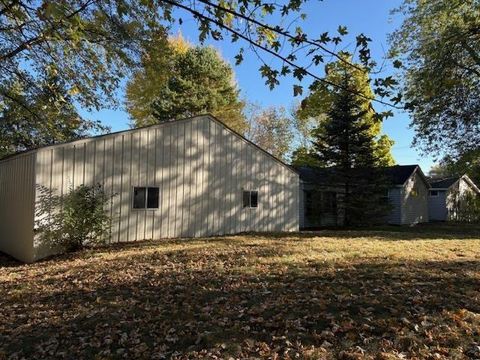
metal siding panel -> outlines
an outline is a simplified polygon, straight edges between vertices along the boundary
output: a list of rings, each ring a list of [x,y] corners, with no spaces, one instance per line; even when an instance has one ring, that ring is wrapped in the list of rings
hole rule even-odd
[[[219,145],[219,150],[216,161],[217,161],[219,168],[219,180],[217,185],[219,190],[218,205],[219,203],[218,210],[219,223],[218,234],[222,235],[226,233],[226,220],[227,216],[226,201],[226,194],[225,183],[227,174],[225,165],[226,155],[226,138],[225,129],[217,125],[217,130]]]
[[[192,154],[193,152],[191,135],[192,137],[192,122],[185,123],[184,134],[184,163],[185,165],[183,169],[183,203],[182,226],[182,237],[192,237],[194,234],[191,223],[191,218],[192,220],[190,205],[191,201],[192,179]]]
[[[238,201],[239,197],[239,193],[238,170],[238,159],[237,150],[238,152],[237,139],[231,134],[229,134],[229,154],[228,163],[229,177],[229,181],[227,185],[229,194],[229,204],[230,212],[229,210],[230,222],[229,233],[234,234],[238,232],[239,224],[238,218],[241,208]]]
[[[219,233],[219,227],[220,229],[219,220],[220,215],[218,209],[219,190],[220,166],[218,162],[219,154],[220,151],[218,141],[218,129],[217,124],[213,123],[211,125],[211,136],[213,140],[213,148],[212,157],[211,161],[213,162],[213,186],[210,190],[212,195],[211,199],[213,206],[213,212],[212,210],[213,218],[211,235],[215,235]]]
[[[4,252],[24,262],[30,262],[35,260],[33,233],[34,223],[35,181],[35,170],[36,152],[22,155],[0,162],[0,251]]]
[[[145,148],[147,154],[146,165],[146,182],[147,186],[156,186],[156,182],[155,175],[156,177],[155,165],[156,161],[155,140],[155,129],[149,129],[146,134],[147,136],[147,142]],[[154,239],[154,229],[155,217],[158,216],[158,209],[147,211],[145,215],[145,239]]]
[[[138,235],[138,226],[139,218],[138,214],[140,210],[133,209],[132,205],[133,203],[133,188],[141,185],[139,181],[139,168],[140,156],[139,152],[140,148],[140,132],[135,132],[137,133],[132,133],[131,158],[130,169],[131,167],[131,189],[130,191],[131,195],[130,210],[131,214],[129,224],[129,241],[135,241],[139,240]]]
[[[113,197],[111,200],[111,207],[110,209],[112,225],[111,230],[112,234],[111,239],[112,242],[119,242],[121,205],[122,189],[121,185],[122,177],[123,145],[123,136],[113,138],[113,156],[112,183],[112,191]]]
[[[215,218],[214,211],[215,207],[214,200],[214,190],[213,192],[215,181],[215,141],[213,136],[215,123],[211,122],[207,122],[206,126],[207,130],[206,131],[208,135],[207,138],[207,145],[208,149],[206,155],[205,153],[208,170],[207,191],[205,195],[207,202],[207,226],[206,233],[210,235],[214,233],[214,224]]]
[[[176,127],[177,131],[176,142],[177,148],[177,152],[176,156],[177,160],[176,171],[176,177],[177,181],[176,186],[176,200],[175,204],[176,212],[176,218],[175,222],[176,226],[175,237],[181,237],[184,233],[183,213],[184,211],[184,177],[185,155],[185,123],[179,123]]]
[[[240,201],[241,195],[241,184],[239,176],[240,176],[240,155],[239,157],[240,149],[240,144],[236,139],[232,137],[232,175],[233,179],[232,183],[233,188],[231,189],[233,198],[233,203],[234,229],[234,233],[239,233],[241,230],[241,212],[242,210]]]
[[[167,126],[165,129],[166,133],[166,137],[167,145],[166,143],[167,164],[166,168],[167,172],[166,183],[166,188],[168,201],[167,208],[168,208],[167,215],[167,237],[169,238],[173,237],[173,232],[174,230],[172,225],[174,217],[172,207],[174,202],[173,201],[174,179],[173,167],[174,163],[172,147],[173,142],[172,135],[172,126]]]
[[[199,198],[199,202],[200,212],[197,217],[198,218],[197,227],[199,236],[205,236],[209,235],[208,230],[208,214],[207,216],[209,199],[208,188],[208,167],[210,166],[208,152],[209,144],[206,140],[210,138],[209,125],[206,121],[198,121],[198,136],[199,172],[199,180],[198,187],[200,191]]]
[[[146,145],[147,145],[147,132],[143,130],[139,132],[138,155],[138,162],[136,163],[137,169],[137,186],[145,187],[148,186],[147,179],[147,174],[148,152]],[[136,238],[139,242],[146,239],[145,229],[146,231],[146,225],[147,209],[136,211],[137,215],[137,233]]]
[[[109,138],[105,139],[104,160],[104,190],[109,198],[114,195],[114,187],[113,185],[115,176],[114,169],[115,163],[117,159],[115,152],[115,138]],[[112,229],[114,216],[113,211],[113,202],[109,202],[106,209],[104,209],[108,212],[110,219],[110,228]],[[110,233],[106,241],[110,244],[113,240],[112,233]]]
[[[160,239],[166,237],[163,229],[165,221],[165,197],[163,183],[164,183],[163,178],[164,164],[163,157],[164,159],[163,138],[163,128],[159,128],[155,130],[155,150],[156,154],[155,159],[155,171],[156,173],[155,178],[156,184],[159,188],[159,207],[154,225],[154,239]]]
[[[94,178],[94,166],[92,166],[92,164],[94,160],[95,146],[95,142],[87,142],[89,143],[85,143],[85,173],[84,184],[90,186],[95,185]],[[62,148],[61,148],[57,148],[55,149],[62,150]]]

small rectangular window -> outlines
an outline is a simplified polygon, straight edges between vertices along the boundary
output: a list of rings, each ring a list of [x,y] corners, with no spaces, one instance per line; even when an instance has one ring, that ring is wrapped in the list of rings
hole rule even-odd
[[[146,204],[146,188],[144,187],[134,187],[133,207],[135,209],[141,209],[145,208]]]
[[[159,188],[157,187],[150,187],[148,188],[147,199],[147,208],[151,209],[154,208],[158,208],[159,206]]]
[[[255,208],[259,207],[258,206],[258,191],[251,191],[251,197],[250,195],[251,200],[250,203],[250,207]]]
[[[243,207],[246,208],[257,208],[258,206],[258,191],[243,191]]]
[[[430,196],[433,197],[437,197],[438,195],[438,191],[436,190],[431,190],[430,192]]]
[[[133,209],[155,209],[159,207],[159,187],[134,187],[133,202]]]

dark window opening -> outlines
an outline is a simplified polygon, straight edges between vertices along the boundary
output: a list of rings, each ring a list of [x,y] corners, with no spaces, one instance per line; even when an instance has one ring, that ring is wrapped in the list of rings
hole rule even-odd
[[[155,209],[159,207],[159,187],[134,187],[133,206],[134,209]]]
[[[150,187],[148,188],[147,199],[147,208],[158,208],[159,206],[159,188],[157,187]]]
[[[433,197],[437,197],[439,193],[439,192],[435,190],[431,190],[430,192],[430,196]]]
[[[243,207],[246,208],[257,208],[258,206],[258,191],[243,191]]]
[[[135,187],[134,189],[133,208],[136,209],[141,209],[145,208],[146,204],[145,202],[146,200],[146,188],[144,187]]]
[[[252,191],[251,194],[251,201],[250,206],[254,208],[258,207],[258,192],[256,191]]]

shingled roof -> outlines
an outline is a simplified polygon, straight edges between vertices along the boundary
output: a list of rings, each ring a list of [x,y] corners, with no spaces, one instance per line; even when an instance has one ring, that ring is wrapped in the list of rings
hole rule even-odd
[[[301,167],[294,167],[300,175],[300,179],[305,182],[320,185],[332,185],[329,181],[334,174],[335,176],[336,168],[320,168],[303,166]],[[403,185],[419,167],[418,165],[398,165],[384,168],[385,174],[393,185]],[[422,172],[420,176],[424,176]],[[425,182],[427,182],[425,178]]]
[[[460,178],[459,176],[455,176],[457,177],[452,177],[440,179],[430,179],[429,182],[432,188],[435,189],[447,189],[457,182]]]
[[[416,165],[398,165],[394,166],[388,167],[384,169],[387,177],[388,177],[392,184],[397,185],[403,185],[410,177],[416,170],[420,166]]]

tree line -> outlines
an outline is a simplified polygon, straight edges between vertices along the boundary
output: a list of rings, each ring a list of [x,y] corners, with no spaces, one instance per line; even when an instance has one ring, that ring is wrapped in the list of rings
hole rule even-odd
[[[382,164],[391,164],[392,141],[381,132],[382,120],[393,113],[390,109],[399,108],[409,112],[415,134],[414,145],[427,154],[436,154],[440,163],[435,172],[443,176],[467,172],[476,180],[480,180],[479,120],[480,30],[480,6],[477,0],[405,0],[394,12],[405,19],[398,30],[391,35],[389,58],[396,72],[383,77],[369,51],[370,38],[362,33],[355,36],[354,55],[333,51],[348,35],[348,28],[339,26],[336,32],[313,36],[302,31],[302,22],[308,15],[302,11],[305,0],[291,0],[283,4],[244,0],[237,3],[194,0],[187,2],[164,0],[141,2],[134,0],[109,1],[71,0],[59,2],[7,0],[0,2],[0,153],[5,154],[107,131],[103,123],[81,117],[78,109],[93,110],[124,105],[131,116],[133,126],[141,126],[205,112],[212,113],[280,158],[290,155],[293,163],[327,166],[331,163],[318,153],[332,117],[332,104],[337,104],[339,92],[352,93],[361,110],[362,124],[371,139],[371,150]],[[193,46],[171,35],[173,25],[181,26],[185,15],[193,17],[197,24],[200,43],[208,39],[242,44],[235,57],[237,63],[254,54],[260,58],[260,74],[271,89],[287,76],[297,80],[292,89],[294,95],[305,97],[294,109],[274,108],[260,109],[242,99],[232,68],[213,47]],[[125,101],[116,96],[118,87],[127,78],[128,82]],[[281,26],[279,20],[294,19],[295,31]],[[376,112],[379,102],[387,107],[387,111]],[[296,133],[296,149],[289,148]],[[273,57],[278,62],[267,62],[265,56]]]

